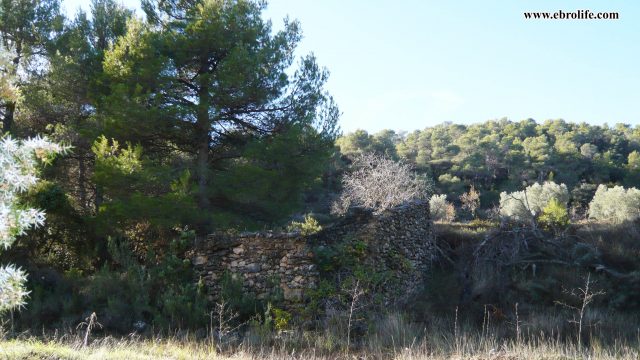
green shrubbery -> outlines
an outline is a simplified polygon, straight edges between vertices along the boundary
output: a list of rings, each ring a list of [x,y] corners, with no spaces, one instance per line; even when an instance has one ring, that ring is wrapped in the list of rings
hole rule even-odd
[[[529,221],[540,215],[552,199],[556,199],[556,201],[566,207],[570,197],[567,188],[564,184],[558,184],[549,181],[542,184],[536,183],[528,187],[524,190],[511,193],[504,192],[500,194],[500,215],[519,221]]]
[[[306,214],[303,222],[292,221],[290,225],[286,229],[291,232],[296,231],[303,235],[311,235],[316,233],[322,230],[322,227],[318,221],[314,217],[309,214]]]
[[[614,223],[620,223],[637,219],[640,215],[640,190],[633,188],[626,189],[621,186],[616,186],[612,188],[608,188],[604,185],[599,185],[595,194],[589,205],[589,217],[592,219]]]
[[[555,198],[552,198],[544,208],[538,220],[540,224],[544,227],[548,229],[552,229],[555,231],[565,228],[569,225],[569,219],[567,210],[566,205],[564,205],[559,201]]]
[[[104,266],[92,274],[85,274],[79,270],[73,269],[60,274],[52,270],[35,270],[27,286],[32,292],[28,306],[18,314],[19,323],[26,327],[51,327],[74,326],[84,319],[88,313],[96,312],[99,322],[103,325],[105,330],[125,333],[134,330],[142,330],[152,324],[158,330],[172,328],[196,328],[203,327],[208,323],[207,306],[202,283],[194,283],[193,274],[190,262],[181,256],[194,235],[192,231],[187,231],[172,242],[165,254],[149,253],[147,261],[150,265],[144,266],[133,256],[126,241],[115,239],[109,240],[109,251],[117,266],[112,267]]]
[[[327,306],[337,312],[331,316],[343,316],[348,310],[354,297],[354,290],[358,292],[358,308],[363,307],[367,308],[366,312],[357,316],[365,318],[382,309],[384,294],[388,294],[390,288],[394,288],[397,284],[397,278],[393,276],[395,271],[405,271],[410,269],[412,265],[406,258],[393,250],[389,251],[388,258],[394,270],[382,270],[367,260],[372,255],[366,238],[359,238],[347,236],[327,246],[321,246],[314,249],[316,266],[320,271],[320,280],[316,289],[309,289],[307,293],[309,300],[304,312],[306,318],[321,318],[329,314],[325,313]]]

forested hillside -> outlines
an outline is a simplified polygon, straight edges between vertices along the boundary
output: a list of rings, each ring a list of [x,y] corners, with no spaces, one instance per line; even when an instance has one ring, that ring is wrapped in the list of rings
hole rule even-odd
[[[594,125],[557,120],[535,121],[531,119],[516,121],[503,119],[468,125],[447,123],[407,133],[385,130],[371,135],[361,130],[341,136],[336,142],[342,154],[351,155],[368,152],[374,152],[412,164],[416,170],[432,176],[440,193],[449,195],[453,199],[466,192],[472,184],[480,193],[482,206],[486,209],[498,205],[500,192],[519,190],[535,182],[552,181],[566,184],[574,195],[572,205],[578,210],[584,210],[594,193],[598,184],[616,184],[631,187],[640,185],[640,129],[626,124],[608,125]]]

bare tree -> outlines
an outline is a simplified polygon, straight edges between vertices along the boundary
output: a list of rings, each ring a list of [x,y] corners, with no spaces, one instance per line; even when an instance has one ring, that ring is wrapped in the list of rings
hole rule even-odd
[[[573,319],[568,321],[577,325],[577,336],[578,346],[581,346],[582,331],[584,322],[584,318],[588,305],[593,302],[594,297],[606,294],[602,291],[593,292],[591,287],[590,272],[585,279],[585,286],[572,291],[568,294],[580,300],[580,304],[576,306],[565,303],[564,302],[556,301],[556,303],[576,312]]]
[[[432,191],[432,183],[425,178],[414,173],[408,164],[394,161],[385,157],[373,154],[363,154],[355,159],[352,166],[353,170],[342,178],[343,191],[340,197],[333,205],[333,213],[344,214],[351,206],[360,206],[371,209],[378,213],[406,202],[419,199],[428,199]]]
[[[238,317],[238,313],[233,311],[224,298],[216,303],[214,309],[209,313],[210,319],[210,324],[211,338],[216,340],[216,347],[218,351],[222,351],[224,346],[229,342],[229,336],[234,332],[240,328],[243,324],[232,325]]]
[[[357,311],[359,311],[362,306],[360,303],[361,298],[365,295],[365,291],[363,289],[360,285],[360,281],[357,279],[352,288],[348,290],[348,296],[350,299],[348,314],[347,333],[347,345],[346,349],[348,352],[351,347],[351,337],[352,329],[356,321],[363,320],[354,317]]]

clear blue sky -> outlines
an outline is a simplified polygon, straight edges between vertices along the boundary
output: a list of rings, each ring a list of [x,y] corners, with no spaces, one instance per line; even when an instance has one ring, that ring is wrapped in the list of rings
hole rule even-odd
[[[285,15],[300,20],[304,35],[298,54],[313,52],[320,63],[331,71],[328,89],[337,101],[343,114],[340,126],[346,132],[361,128],[374,132],[382,129],[407,130],[420,129],[447,121],[469,123],[505,117],[514,120],[533,118],[539,121],[560,118],[573,122],[640,124],[640,0],[457,0],[453,1],[415,0],[392,1],[388,0],[271,0],[264,17],[273,19],[274,28],[279,28]],[[620,20],[524,20],[523,11],[573,11],[579,9],[620,12]],[[69,9],[76,9],[84,0],[65,0],[64,5]],[[138,7],[138,0],[123,2],[134,9]]]

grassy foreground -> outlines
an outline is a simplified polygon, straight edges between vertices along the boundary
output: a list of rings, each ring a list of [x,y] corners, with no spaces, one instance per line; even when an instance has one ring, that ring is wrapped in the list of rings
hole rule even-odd
[[[507,341],[501,342],[464,338],[445,344],[440,340],[432,344],[428,339],[408,347],[385,349],[368,348],[350,352],[321,353],[312,348],[304,349],[287,348],[284,344],[266,348],[253,348],[241,346],[229,352],[217,353],[215,345],[205,341],[153,340],[117,340],[113,338],[96,339],[90,346],[83,347],[81,341],[71,342],[62,340],[44,341],[36,339],[10,340],[0,341],[0,359],[124,359],[128,360],[147,359],[256,359],[385,359],[409,360],[426,359],[636,359],[640,358],[640,349],[618,344],[604,348],[592,343],[590,348],[579,350],[576,346],[547,339],[531,339],[526,342]]]

